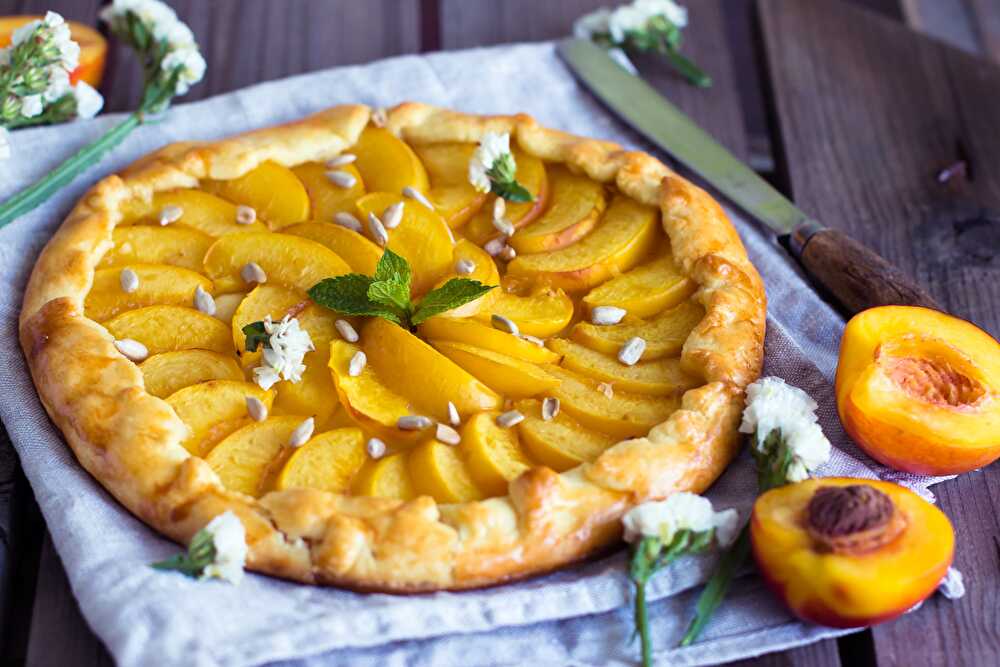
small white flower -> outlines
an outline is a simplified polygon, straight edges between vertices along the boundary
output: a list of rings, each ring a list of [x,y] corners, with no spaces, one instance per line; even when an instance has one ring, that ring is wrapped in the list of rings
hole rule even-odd
[[[665,543],[670,543],[678,532],[689,529],[693,534],[715,529],[715,537],[720,546],[726,547],[734,541],[739,531],[739,518],[736,510],[730,509],[719,512],[715,512],[710,501],[702,496],[687,492],[677,492],[663,501],[644,503],[630,510],[623,518],[626,542],[634,542],[646,537],[658,537]]]
[[[573,23],[573,32],[574,36],[580,39],[591,39],[596,35],[608,34],[609,30],[609,22],[612,11],[605,7],[601,7],[595,11],[582,16]]]
[[[12,154],[12,150],[9,138],[10,135],[8,130],[4,127],[0,125],[0,160],[5,160],[10,158]]]
[[[215,557],[212,563],[205,567],[201,575],[202,579],[216,577],[237,584],[243,579],[247,550],[245,528],[240,520],[230,509],[211,520],[204,530],[212,536],[215,553]]]
[[[183,95],[189,90],[191,86],[199,82],[203,78],[206,68],[206,62],[195,45],[188,45],[169,52],[164,58],[161,67],[166,74],[175,70],[179,70],[177,82],[176,94]]]
[[[608,24],[606,32],[610,34],[613,41],[619,44],[624,42],[628,32],[637,32],[646,30],[650,20],[660,15],[680,29],[687,25],[687,10],[672,0],[635,0],[632,4],[619,7],[612,12],[608,18]]]
[[[491,183],[487,173],[497,160],[510,153],[509,140],[509,133],[499,133],[487,132],[480,141],[470,160],[468,170],[468,180],[478,192],[489,192],[491,188]]]
[[[15,47],[26,41],[43,22],[37,19],[24,24],[16,29],[11,36],[11,45]]]
[[[950,600],[956,600],[961,598],[966,594],[966,589],[962,573],[954,567],[949,567],[944,578],[943,578],[938,587],[938,591],[946,598]]]
[[[84,81],[79,81],[73,90],[76,99],[77,115],[80,118],[93,118],[103,107],[104,99],[100,93]]]
[[[39,115],[43,112],[43,103],[42,96],[39,94],[25,96],[21,100],[21,114],[28,119]]]
[[[315,349],[308,332],[301,328],[297,319],[286,316],[279,322],[274,323],[268,315],[264,320],[265,331],[269,336],[269,346],[263,349],[261,366],[254,369],[254,379],[259,386],[266,390],[281,380],[285,380],[294,383],[300,382],[305,368],[303,361],[305,354]]]
[[[48,103],[58,100],[71,91],[70,77],[68,71],[57,65],[49,68],[48,86],[42,94],[43,102]]]

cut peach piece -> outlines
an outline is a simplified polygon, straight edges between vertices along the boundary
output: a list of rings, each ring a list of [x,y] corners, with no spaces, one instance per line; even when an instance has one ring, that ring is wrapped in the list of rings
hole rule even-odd
[[[836,382],[838,412],[846,430],[871,457],[898,470],[931,475],[958,474],[986,465],[1000,457],[1000,344],[989,334],[970,323],[940,312],[917,307],[889,306],[866,310],[852,318],[843,332]]]
[[[364,435],[359,428],[343,428],[329,431],[316,435],[305,445],[295,450],[278,476],[275,487],[279,490],[294,488],[310,488],[336,493],[346,493],[350,488],[351,481],[367,460]]]
[[[696,283],[682,274],[673,259],[668,245],[664,250],[665,254],[650,262],[639,266],[607,281],[591,290],[582,300],[589,309],[599,306],[612,306],[622,308],[634,317],[645,318],[677,305],[692,295],[697,287]]]
[[[429,179],[424,166],[410,147],[385,128],[368,127],[362,133],[351,152],[358,156],[355,165],[360,173],[367,188],[371,192],[377,191],[399,195],[405,187],[413,187],[426,195],[429,189]]]
[[[403,454],[394,454],[378,460],[368,462],[358,474],[353,486],[354,493],[358,495],[379,497],[403,500],[409,500],[417,496],[408,468],[406,458]]]
[[[379,247],[360,234],[342,226],[323,222],[311,222],[293,225],[283,229],[282,233],[305,238],[320,243],[338,255],[349,265],[352,272],[373,275],[378,262],[383,253]]]
[[[202,183],[203,189],[236,204],[249,206],[255,210],[258,218],[267,222],[272,228],[276,229],[310,219],[310,200],[304,185],[289,168],[272,161],[265,161],[242,176],[231,180],[209,181]]]
[[[550,200],[550,188],[545,165],[540,159],[523,152],[516,147],[512,147],[512,152],[515,158],[517,167],[516,174],[517,181],[532,195],[534,201],[517,203],[507,201],[505,217],[518,229],[527,225],[538,218],[547,207]],[[481,208],[462,229],[462,233],[473,243],[481,245],[487,241],[500,235],[492,223],[495,195],[490,194]]]
[[[452,278],[463,278],[477,281],[487,286],[498,286],[500,282],[499,272],[493,259],[486,251],[464,239],[459,239],[453,249],[453,262],[450,272],[438,281],[435,287],[439,287]],[[497,290],[492,290],[481,297],[475,300],[441,314],[441,316],[451,318],[466,318],[488,309]],[[456,266],[463,261],[471,262],[475,267],[470,274],[458,274]]]
[[[663,396],[676,395],[701,384],[700,380],[682,370],[679,358],[662,358],[652,361],[640,362],[631,366],[624,365],[614,357],[592,350],[584,346],[565,339],[550,339],[547,343],[550,349],[562,355],[562,366],[568,369],[599,381],[612,383],[615,389],[640,394]]]
[[[487,198],[487,194],[478,192],[469,184],[456,185],[432,187],[428,194],[429,199],[437,212],[441,215],[452,229],[459,229],[469,221],[477,212],[481,210]]]
[[[517,427],[521,443],[534,458],[558,472],[562,472],[583,463],[593,461],[605,450],[616,442],[615,438],[583,427],[561,410],[552,420],[546,421],[541,418],[541,402],[534,400],[517,402],[516,408],[526,417]]]
[[[433,347],[501,395],[512,398],[527,398],[550,390],[558,385],[558,381],[533,364],[494,351],[463,343],[444,341],[435,341]]]
[[[200,190],[188,189],[157,192],[149,204],[138,205],[125,222],[132,220],[159,226],[159,215],[168,206],[177,207],[181,212],[181,217],[170,226],[180,226],[196,230],[213,237],[220,237],[230,233],[243,232],[260,232],[267,231],[267,227],[260,219],[246,225],[236,223],[237,207],[224,199]]]
[[[354,214],[356,200],[366,193],[365,184],[358,170],[351,164],[345,165],[332,169],[320,162],[310,162],[296,166],[292,170],[306,188],[311,205],[311,219],[318,221],[332,223],[336,214],[344,212]],[[356,180],[351,187],[342,187],[332,182],[327,174],[331,171],[345,172]],[[283,228],[284,232],[289,233]]]
[[[427,339],[433,342],[447,341],[475,345],[481,348],[510,356],[517,359],[536,364],[545,364],[558,363],[560,355],[553,351],[539,346],[476,320],[438,317],[433,317],[421,324],[418,329],[419,333]]]
[[[370,364],[366,365],[360,375],[352,377],[348,372],[350,361],[361,348],[343,341],[332,341],[330,349],[330,367],[340,401],[354,422],[366,430],[392,442],[412,443],[419,435],[415,432],[402,431],[396,427],[399,418],[412,413],[409,401],[385,385]]]
[[[126,226],[115,228],[112,233],[113,247],[100,259],[99,268],[124,266],[134,264],[147,264],[170,265],[198,272],[202,271],[204,255],[214,238],[195,230],[178,226],[161,227],[145,226]]]
[[[520,230],[511,238],[510,243],[521,254],[540,253],[560,249],[575,243],[584,237],[595,227],[606,206],[606,199],[603,185],[584,176],[573,174],[563,166],[553,166],[548,169],[550,206],[536,221]]]
[[[262,321],[269,315],[273,321],[279,321],[288,313],[301,307],[306,300],[305,296],[300,293],[278,285],[263,284],[256,287],[242,300],[231,318],[232,335],[235,348],[245,368],[256,366],[261,355],[261,350],[251,353],[246,352],[246,335],[243,331],[244,327],[252,323]]]
[[[519,443],[516,429],[502,428],[495,423],[496,412],[488,413],[484,412],[474,416],[464,424],[461,430],[462,439],[459,447],[465,457],[469,472],[478,486],[490,497],[506,495],[509,482],[531,467],[531,463]]]
[[[407,260],[412,270],[412,292],[418,295],[428,291],[436,281],[452,269],[453,242],[450,230],[442,217],[411,199],[405,199],[399,195],[383,192],[374,192],[358,199],[357,206],[363,219],[367,220],[369,213],[382,217],[385,210],[391,205],[403,202],[404,208],[401,223],[394,229],[389,230],[389,241],[387,247]]]
[[[275,401],[275,412],[279,414],[290,414],[306,416],[314,416],[317,424],[325,424],[338,406],[338,396],[334,382],[328,367],[329,353],[327,348],[307,353],[302,361],[306,367],[299,382],[281,381],[276,385],[277,395]]]
[[[430,189],[427,193],[435,208],[445,219],[451,228],[456,229],[465,224],[483,205],[487,198],[487,194],[476,191],[468,180],[468,165],[477,144],[461,142],[447,142],[414,146],[415,151],[427,170],[430,178]]]
[[[95,270],[93,284],[84,301],[85,314],[88,318],[101,322],[126,311],[157,304],[180,305],[193,305],[193,296],[198,286],[210,293],[213,289],[212,282],[196,272],[174,266],[151,264],[131,264],[126,266]],[[121,278],[122,270],[132,270],[138,276],[138,286],[133,292],[126,292],[122,289]]]
[[[430,440],[420,445],[409,454],[409,466],[411,478],[417,493],[432,496],[438,503],[460,503],[482,499],[484,495],[482,490],[478,488],[466,468],[456,448],[436,441]]]
[[[269,474],[273,470],[274,461],[287,452],[289,439],[293,431],[302,423],[303,419],[297,416],[268,417],[263,422],[253,422],[237,430],[222,440],[205,455],[205,460],[218,475],[224,487],[232,491],[256,497],[262,495],[266,490]]]
[[[373,318],[366,323],[361,332],[361,339],[369,364],[388,387],[398,394],[406,397],[426,415],[442,421],[448,418],[448,403],[452,401],[462,416],[498,408],[502,399],[485,384],[407,330],[381,318]]]
[[[649,396],[614,390],[610,397],[597,387],[598,382],[556,366],[552,366],[545,369],[562,383],[550,393],[561,402],[561,409],[585,426],[617,438],[644,436],[651,428],[664,421],[680,407],[680,396]]]
[[[529,276],[536,282],[574,291],[582,291],[604,282],[613,276],[630,269],[650,253],[659,237],[658,212],[654,208],[640,204],[629,198],[618,196],[613,201],[598,225],[590,234],[573,244],[543,254],[519,256],[508,265],[508,273],[513,276]],[[511,238],[512,244],[528,229]]]
[[[133,339],[145,345],[150,355],[179,350],[202,349],[213,351],[225,355],[232,355],[234,352],[229,328],[219,320],[191,308],[166,305],[157,305],[124,312],[103,324],[115,339]]]
[[[186,387],[212,380],[223,380],[244,381],[243,371],[233,357],[206,350],[181,350],[154,355],[142,362],[139,367],[143,374],[146,392],[160,398],[165,398]]]
[[[216,380],[186,387],[170,395],[166,400],[189,429],[190,435],[182,444],[195,456],[203,456],[208,451],[208,447],[244,425],[247,418],[246,398],[251,397],[257,398],[270,410],[275,391],[266,391],[253,384],[242,381]],[[227,424],[233,426],[219,436],[216,432],[225,429]]]
[[[481,311],[474,318],[488,322],[493,314],[501,315],[515,322],[519,329],[520,333],[544,338],[562,331],[572,320],[574,309],[573,301],[560,289],[541,288],[526,296],[522,296],[499,289],[493,290],[496,294],[489,307],[489,311]]]
[[[214,316],[222,322],[230,324],[236,311],[239,306],[246,297],[246,293],[238,292],[214,296],[216,307],[216,311]]]
[[[268,283],[286,286],[305,292],[323,279],[349,273],[351,268],[341,257],[321,244],[301,237],[284,234],[260,233],[229,234],[217,240],[209,249],[204,260],[206,274],[214,280],[217,290],[221,292],[236,291],[249,286],[241,276],[241,270],[250,262],[256,263],[264,271]]]
[[[632,337],[642,337],[646,342],[646,347],[641,359],[647,361],[669,356],[679,355],[684,344],[691,332],[704,316],[705,312],[703,306],[689,299],[675,307],[662,312],[647,320],[628,317],[620,325],[600,326],[585,322],[577,323],[572,330],[572,338],[587,347],[609,355],[616,355],[622,345]]]

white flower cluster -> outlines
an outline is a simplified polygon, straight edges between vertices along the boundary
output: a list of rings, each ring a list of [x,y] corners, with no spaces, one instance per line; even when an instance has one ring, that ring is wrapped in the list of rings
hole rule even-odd
[[[211,535],[215,551],[215,556],[213,562],[205,567],[201,575],[201,579],[212,578],[219,578],[237,585],[242,580],[247,552],[245,529],[241,521],[230,509],[214,518],[207,524],[204,530]]]
[[[470,160],[468,168],[468,177],[469,181],[477,191],[487,193],[491,190],[491,182],[487,173],[493,166],[496,161],[511,153],[509,143],[509,133],[501,133],[486,132],[480,141]],[[512,155],[510,155],[511,164],[514,164]]]
[[[628,32],[645,32],[651,19],[661,16],[678,28],[682,28],[687,25],[687,10],[672,0],[635,0],[631,3],[614,9],[601,8],[578,19],[574,24],[574,36],[583,39],[592,39],[596,36],[609,36],[611,41],[616,44],[624,44]]]
[[[810,472],[826,462],[830,458],[831,446],[818,423],[816,413],[817,403],[802,390],[787,384],[780,378],[771,376],[760,379],[747,387],[747,402],[739,432],[751,434],[757,432],[755,446],[759,451],[771,430],[780,429],[781,436],[792,455],[792,462],[788,470],[787,479],[792,482],[802,481],[808,477]]]
[[[677,533],[684,530],[700,533],[714,529],[717,542],[723,548],[729,546],[736,538],[740,529],[738,513],[732,509],[715,512],[710,501],[702,496],[687,492],[677,492],[663,501],[643,503],[630,510],[623,518],[626,542],[634,542],[646,537],[659,537],[665,544],[669,544]]]
[[[286,315],[280,322],[274,323],[268,315],[264,320],[265,331],[269,336],[269,345],[263,349],[261,365],[254,369],[254,377],[257,384],[266,391],[281,380],[299,382],[306,367],[303,362],[305,354],[315,349],[308,332],[300,327],[298,320]]]

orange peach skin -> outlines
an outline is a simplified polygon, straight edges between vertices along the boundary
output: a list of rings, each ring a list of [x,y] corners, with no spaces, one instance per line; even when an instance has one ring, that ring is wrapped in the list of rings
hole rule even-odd
[[[750,522],[752,550],[759,569],[770,588],[798,618],[830,627],[845,628],[870,626],[897,617],[934,592],[952,562],[954,546],[954,533],[950,521],[942,512],[907,489],[888,482],[840,478],[819,478],[774,489],[760,496],[755,503]],[[856,484],[868,484],[888,495],[908,523],[896,540],[873,551],[858,556],[818,552],[803,524],[807,506],[814,492],[822,485],[848,486]]]

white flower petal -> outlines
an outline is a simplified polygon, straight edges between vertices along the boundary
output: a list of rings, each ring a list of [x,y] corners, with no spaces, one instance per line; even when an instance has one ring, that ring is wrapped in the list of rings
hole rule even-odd
[[[43,103],[42,96],[38,94],[34,95],[29,95],[21,98],[21,113],[24,117],[29,118],[35,117],[41,114],[43,110]]]
[[[715,513],[709,500],[701,496],[687,492],[679,492],[669,496],[666,500],[644,503],[630,510],[623,518],[626,541],[633,542],[644,537],[659,537],[665,542],[670,542],[676,533],[683,530],[689,530],[696,533],[707,531],[716,528],[720,535],[729,539],[733,531],[738,532],[738,517],[733,509]]]
[[[720,547],[725,548],[729,546],[735,541],[739,534],[741,529],[738,512],[733,509],[727,509],[720,512],[716,513],[713,520],[715,529],[715,537]]]
[[[236,584],[243,578],[247,549],[245,529],[241,520],[230,510],[215,517],[206,525],[205,530],[211,535],[215,549],[215,558],[213,563],[205,568],[201,578],[217,577]]]
[[[81,118],[93,118],[103,107],[104,99],[98,91],[84,81],[80,81],[73,89],[74,94],[76,98],[77,112],[77,116]]]
[[[492,187],[487,173],[497,160],[510,153],[508,133],[498,133],[488,132],[484,134],[470,160],[468,170],[469,181],[478,192],[489,192]]]
[[[28,39],[33,33],[38,26],[42,25],[42,21],[36,19],[25,24],[15,30],[11,36],[11,44],[16,47]]]
[[[263,350],[261,365],[254,369],[255,380],[261,388],[268,389],[281,379],[295,383],[300,382],[306,367],[303,362],[305,354],[315,349],[308,332],[301,328],[297,319],[286,316],[280,322],[274,323],[269,316],[264,319],[265,332],[269,335],[268,347]]]
[[[581,39],[592,39],[594,35],[603,34],[608,34],[611,12],[607,7],[603,7],[581,17],[574,22],[573,29],[574,36]]]

